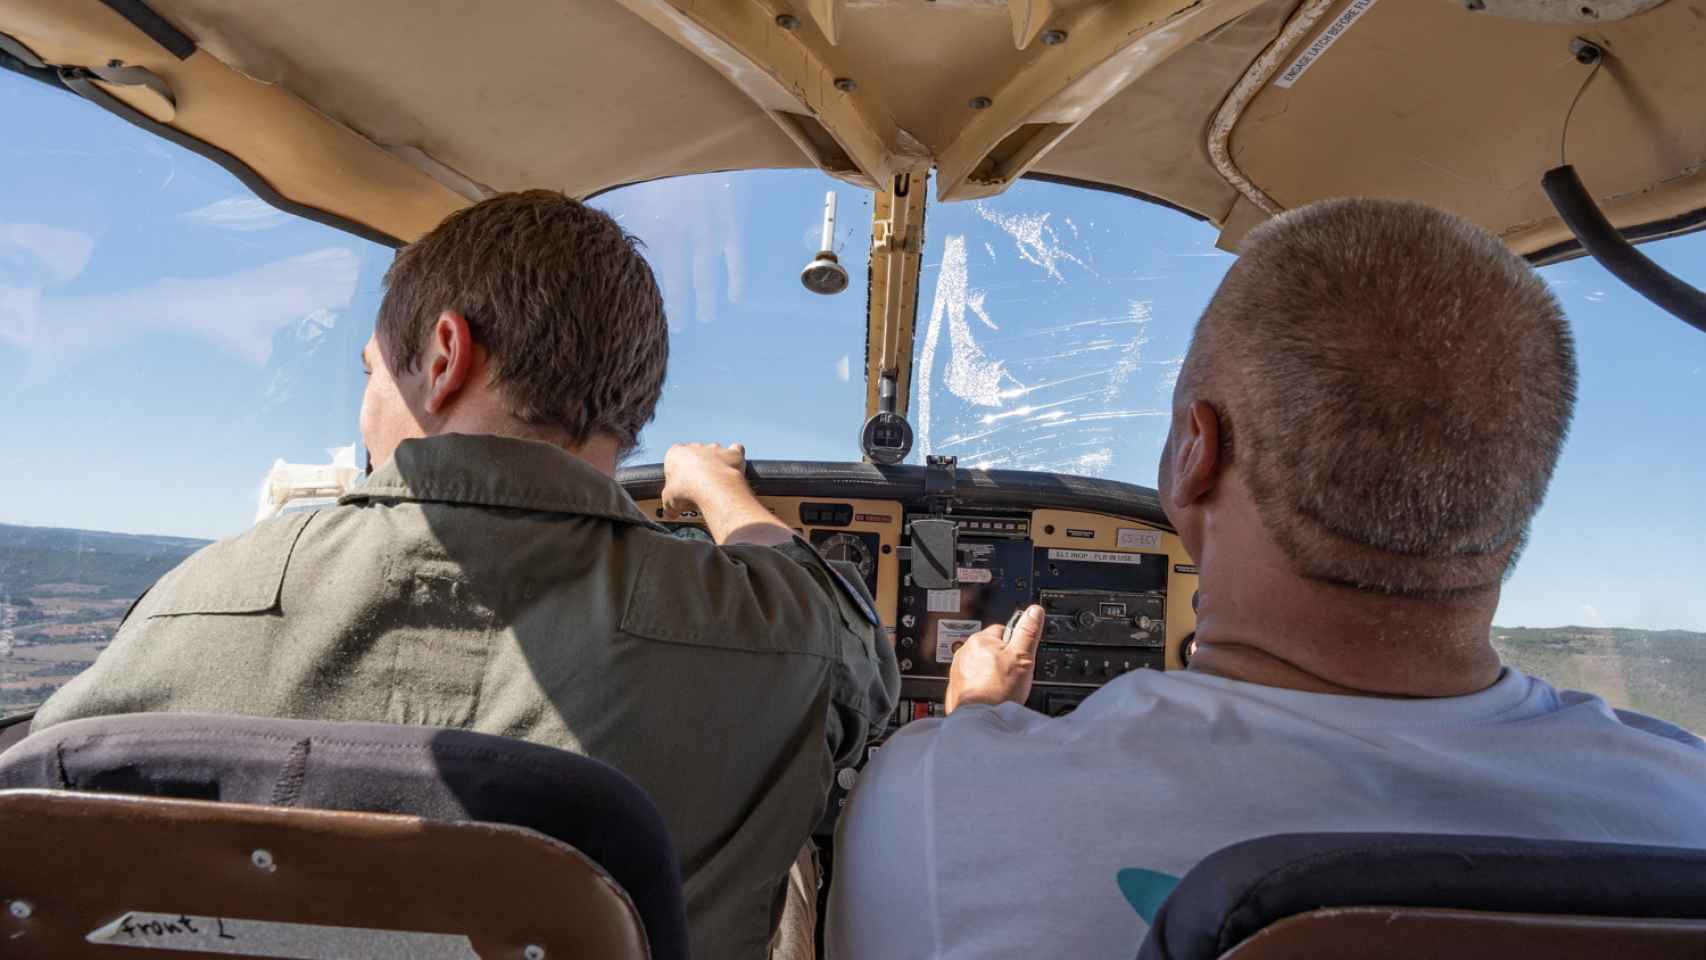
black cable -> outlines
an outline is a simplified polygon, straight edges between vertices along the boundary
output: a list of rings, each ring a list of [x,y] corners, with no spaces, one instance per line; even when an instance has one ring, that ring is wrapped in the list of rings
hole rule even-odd
[[[1706,294],[1676,277],[1635,249],[1606,218],[1571,166],[1564,165],[1547,172],[1540,183],[1562,219],[1587,252],[1615,277],[1659,307],[1699,330],[1706,332]]]
[[[1605,57],[1602,51],[1596,57],[1588,74],[1578,89],[1565,115],[1560,136],[1560,146],[1559,163],[1560,167],[1567,165],[1566,154],[1565,150],[1569,126],[1573,113],[1586,90],[1605,62]]]

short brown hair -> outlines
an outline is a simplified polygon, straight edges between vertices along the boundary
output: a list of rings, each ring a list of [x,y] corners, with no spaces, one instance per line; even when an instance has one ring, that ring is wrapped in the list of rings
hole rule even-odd
[[[386,289],[376,326],[395,370],[408,373],[418,365],[430,328],[442,311],[453,310],[466,317],[474,338],[492,357],[495,382],[517,420],[561,432],[570,443],[581,444],[598,432],[614,436],[624,452],[634,447],[641,429],[653,418],[668,362],[668,329],[659,287],[637,244],[610,216],[555,191],[534,190],[498,195],[450,215],[427,235],[399,251],[385,276]]]
[[[1575,401],[1576,367],[1573,340],[1558,303],[1536,273],[1492,234],[1455,215],[1417,204],[1367,199],[1321,201],[1283,214],[1253,230],[1197,327],[1181,378],[1181,399],[1207,399],[1218,407],[1223,425],[1223,453],[1247,481],[1265,525],[1305,576],[1392,594],[1439,595],[1490,587],[1510,571],[1544,496],[1569,427]]]

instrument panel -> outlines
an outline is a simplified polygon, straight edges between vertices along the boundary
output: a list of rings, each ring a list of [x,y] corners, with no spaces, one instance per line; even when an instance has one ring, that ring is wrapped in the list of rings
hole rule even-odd
[[[933,589],[913,585],[910,521],[929,516],[895,501],[761,496],[764,505],[830,559],[844,561],[858,570],[874,597],[902,673],[908,718],[931,715],[928,704],[941,702],[954,650],[968,637],[992,623],[1005,623],[1015,609],[1037,602],[1048,611],[1031,707],[1053,714],[1067,712],[1084,694],[1133,669],[1181,669],[1180,647],[1193,629],[1197,571],[1175,535],[1143,520],[1060,509],[978,511],[945,515],[959,528],[952,587]],[[667,516],[658,500],[642,500],[639,507],[679,537],[710,540],[702,519],[695,515]]]

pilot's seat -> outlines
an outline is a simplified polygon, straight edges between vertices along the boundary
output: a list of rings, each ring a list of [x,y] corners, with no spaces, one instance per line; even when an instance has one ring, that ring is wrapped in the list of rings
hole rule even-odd
[[[1160,906],[1138,960],[1271,960],[1302,957],[1483,960],[1637,957],[1653,960],[1706,957],[1706,851],[1666,847],[1453,835],[1325,833],[1271,836],[1232,845],[1199,862]]]
[[[453,958],[686,957],[687,933],[679,870],[665,826],[649,798],[625,776],[595,760],[527,742],[440,728],[151,713],[74,721],[31,735],[0,755],[0,953],[8,957],[108,956],[110,945],[148,946],[193,955]]]

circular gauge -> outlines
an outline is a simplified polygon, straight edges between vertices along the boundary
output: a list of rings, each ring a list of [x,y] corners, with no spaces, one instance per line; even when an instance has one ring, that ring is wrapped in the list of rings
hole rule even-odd
[[[847,562],[853,564],[864,578],[869,579],[873,569],[873,559],[868,548],[862,539],[856,535],[845,533],[838,533],[825,538],[818,546],[820,553],[827,559]]]
[[[708,542],[714,542],[713,538],[705,528],[698,526],[685,524],[676,527],[671,531],[673,536],[679,539]]]

